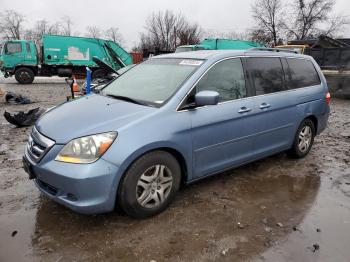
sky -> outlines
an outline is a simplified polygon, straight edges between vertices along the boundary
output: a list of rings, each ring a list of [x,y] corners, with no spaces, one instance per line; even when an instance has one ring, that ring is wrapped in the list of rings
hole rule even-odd
[[[102,29],[106,29],[112,26],[118,27],[124,39],[124,46],[129,50],[138,43],[140,33],[144,31],[145,20],[153,12],[169,9],[176,13],[181,12],[189,21],[198,23],[204,30],[221,32],[226,33],[231,31],[242,32],[254,26],[250,8],[256,0],[175,0],[122,0],[47,0],[0,0],[0,11],[8,9],[12,9],[26,16],[25,27],[30,27],[34,24],[36,20],[45,19],[51,22],[55,22],[61,19],[65,15],[69,16],[74,20],[73,30],[81,35],[85,35],[85,30],[87,26],[96,26]],[[334,11],[346,15],[350,15],[350,0],[337,0]],[[350,37],[350,32],[344,36]]]

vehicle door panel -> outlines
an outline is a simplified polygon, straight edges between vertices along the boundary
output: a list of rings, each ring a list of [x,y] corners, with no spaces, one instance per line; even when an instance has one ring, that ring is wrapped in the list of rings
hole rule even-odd
[[[254,118],[256,123],[254,129],[255,136],[254,141],[254,153],[257,158],[277,152],[288,148],[294,136],[294,129],[296,114],[295,98],[293,91],[288,91],[285,85],[284,74],[281,61],[276,57],[256,57],[254,58],[248,58],[247,62],[256,94],[254,98],[255,110]]]
[[[195,86],[194,93],[206,90],[217,91],[220,95],[219,104],[215,105],[196,108],[189,110],[192,125],[193,157],[193,171],[195,177],[201,177],[221,170],[247,160],[251,154],[252,148],[252,143],[253,121],[248,117],[253,113],[254,105],[253,100],[247,96],[247,86],[244,72],[240,57],[221,61],[214,65],[199,81]]]
[[[253,120],[250,116],[252,112],[242,113],[238,112],[244,107],[252,109],[254,105],[252,99],[248,98],[221,104],[213,106],[209,106],[197,109],[190,112],[192,124],[193,158],[194,171],[195,177],[203,176],[238,164],[249,160],[252,153],[253,139],[252,140]]]

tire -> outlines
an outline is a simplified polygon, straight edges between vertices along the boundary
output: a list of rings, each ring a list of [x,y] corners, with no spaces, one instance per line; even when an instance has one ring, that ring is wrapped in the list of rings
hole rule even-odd
[[[312,147],[315,135],[315,126],[312,120],[310,119],[304,119],[301,124],[300,124],[295,136],[292,148],[288,151],[289,156],[293,157],[294,158],[302,158],[306,156],[308,154]]]
[[[92,79],[103,78],[107,75],[106,71],[103,69],[97,69],[93,71],[92,74]]]
[[[18,68],[15,72],[15,78],[18,83],[23,84],[31,84],[34,80],[34,75],[35,77],[33,70],[29,68],[23,67],[22,68]]]
[[[117,198],[119,204],[126,214],[135,218],[146,218],[158,214],[167,208],[174,198],[179,188],[181,179],[181,169],[177,160],[169,153],[162,151],[153,151],[142,156],[131,165],[120,184]]]

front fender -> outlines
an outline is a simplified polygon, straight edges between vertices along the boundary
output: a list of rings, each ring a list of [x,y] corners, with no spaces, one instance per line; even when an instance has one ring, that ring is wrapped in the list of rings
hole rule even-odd
[[[191,165],[190,165],[192,157],[189,151],[189,150],[184,149],[181,145],[167,141],[158,141],[143,146],[141,147],[129,154],[119,166],[119,176],[125,174],[130,165],[140,157],[145,154],[152,151],[159,150],[165,150],[169,149],[175,151],[179,154],[181,155],[185,162],[185,165],[187,173],[187,178],[191,178],[192,176],[192,172]]]

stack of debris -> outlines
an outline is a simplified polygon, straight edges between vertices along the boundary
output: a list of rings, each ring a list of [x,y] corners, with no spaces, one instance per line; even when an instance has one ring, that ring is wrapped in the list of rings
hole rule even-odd
[[[26,111],[19,111],[15,113],[10,113],[6,111],[4,112],[4,116],[7,121],[12,124],[18,127],[22,127],[29,126],[33,125],[37,120],[45,111],[46,110],[39,107]],[[0,97],[6,96],[5,97],[6,103],[13,104],[29,104],[33,103],[30,99],[26,97],[16,93],[10,92],[5,93],[4,91],[0,89]]]

